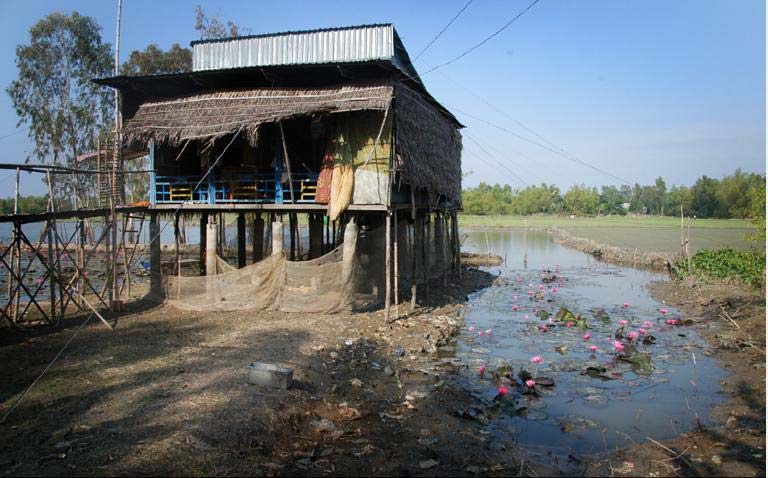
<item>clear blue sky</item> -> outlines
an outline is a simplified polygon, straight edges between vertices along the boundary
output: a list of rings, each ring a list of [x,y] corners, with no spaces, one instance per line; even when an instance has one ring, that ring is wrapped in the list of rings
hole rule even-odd
[[[540,142],[519,122],[582,160],[633,182],[648,183],[661,174],[671,184],[689,184],[702,174],[719,177],[738,168],[765,173],[765,2],[748,0],[543,0],[511,27],[463,59],[423,77],[428,89],[466,124],[463,161],[466,187],[482,182],[519,184],[512,174],[495,164],[467,135],[481,142],[489,152],[528,183],[551,182],[565,189],[572,184],[600,185],[618,182],[474,119],[469,114]],[[176,41],[184,45],[195,39],[194,8],[197,4],[256,33],[382,22],[393,22],[411,55],[415,56],[467,0],[364,2],[278,1],[124,0],[121,56],[154,42],[164,48]],[[93,15],[102,26],[105,41],[114,42],[116,0],[22,1],[0,0],[0,85],[5,89],[15,77],[15,45],[28,41],[28,29],[40,18],[55,10]],[[445,61],[489,35],[526,6],[530,0],[476,0],[416,64],[420,72]],[[0,92],[0,145],[4,162],[22,161],[31,148],[25,131],[16,132],[16,116],[6,91]],[[12,194],[12,173],[0,172],[0,197]],[[24,178],[22,193],[44,193],[38,179]],[[464,85],[503,112],[496,111],[457,85]]]

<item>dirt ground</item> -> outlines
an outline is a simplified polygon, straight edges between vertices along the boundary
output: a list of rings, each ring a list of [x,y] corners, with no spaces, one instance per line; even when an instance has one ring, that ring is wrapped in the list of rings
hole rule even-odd
[[[113,332],[94,318],[83,328],[58,360],[0,427],[0,475],[133,475],[139,474],[206,475],[220,474],[261,475],[464,475],[468,473],[505,474],[522,471],[513,451],[492,449],[482,431],[484,416],[468,394],[449,385],[452,370],[432,365],[434,352],[458,333],[463,323],[460,312],[469,292],[491,285],[492,275],[473,269],[465,269],[462,280],[452,278],[448,288],[431,285],[431,305],[419,308],[415,315],[385,324],[383,312],[307,315],[270,312],[209,314],[180,312],[171,307],[139,302],[119,318]],[[0,352],[2,390],[0,416],[5,415],[20,393],[34,380],[83,322],[84,316],[68,320],[60,331],[43,328],[25,332],[1,331]],[[246,384],[246,365],[257,360],[294,367],[294,386],[286,391]]]

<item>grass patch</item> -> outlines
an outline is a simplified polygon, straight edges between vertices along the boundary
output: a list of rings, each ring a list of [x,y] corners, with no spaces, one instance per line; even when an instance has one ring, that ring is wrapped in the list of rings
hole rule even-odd
[[[759,289],[765,286],[765,254],[757,251],[739,251],[729,248],[715,250],[702,249],[691,257],[691,275],[730,281],[735,281]],[[682,277],[688,276],[686,261],[682,261],[677,264],[677,269]]]
[[[578,227],[630,227],[645,228],[649,227],[670,228],[680,229],[680,218],[668,216],[637,216],[633,215],[619,216],[572,217],[567,216],[547,215],[518,216],[508,215],[473,215],[459,214],[459,221],[461,227],[521,227],[525,226]],[[712,229],[754,229],[749,220],[741,219],[693,219],[690,227]]]

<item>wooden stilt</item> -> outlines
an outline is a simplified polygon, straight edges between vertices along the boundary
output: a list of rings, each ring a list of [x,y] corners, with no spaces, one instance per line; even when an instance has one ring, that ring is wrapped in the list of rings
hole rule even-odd
[[[200,243],[199,246],[199,272],[201,276],[206,275],[206,250],[207,236],[209,217],[209,213],[202,213],[200,217],[199,228]]]
[[[206,276],[212,276],[218,273],[217,263],[218,235],[219,228],[216,223],[209,223],[207,226],[208,230],[206,236]]]
[[[252,239],[253,255],[253,263],[257,262],[263,259],[264,255],[264,220],[261,214],[257,213],[254,218]]]
[[[323,254],[323,216],[318,214],[308,214],[309,238],[309,258],[312,259],[319,257]]]
[[[150,294],[155,297],[161,299],[164,297],[164,291],[162,286],[161,265],[160,229],[157,214],[150,214],[149,234],[150,240],[149,246],[150,250]]]
[[[241,268],[245,267],[246,263],[246,224],[245,217],[244,213],[239,213],[237,217],[237,267]]]
[[[290,245],[289,243],[290,249],[290,254],[289,256],[291,261],[296,261],[296,252],[295,254],[296,246],[296,215],[293,213],[289,213],[289,223]]]
[[[399,256],[398,249],[399,243],[398,214],[397,210],[394,211],[394,246],[394,291],[395,313],[395,319],[399,318]]]
[[[385,307],[385,322],[389,322],[389,312],[391,297],[391,211],[388,210],[386,214],[385,227]]]
[[[272,255],[278,254],[282,254],[284,246],[283,223],[276,221],[272,223],[271,232],[272,230]]]

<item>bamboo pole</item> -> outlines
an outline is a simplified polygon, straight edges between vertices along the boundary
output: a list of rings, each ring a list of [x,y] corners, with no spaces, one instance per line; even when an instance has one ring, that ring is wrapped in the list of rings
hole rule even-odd
[[[411,245],[410,249],[411,255],[411,297],[410,310],[412,313],[415,311],[417,298],[417,263],[416,248],[418,243],[417,239],[418,225],[418,216],[416,210],[413,191],[411,188],[411,216],[413,224],[411,230]]]
[[[278,124],[280,132],[285,164],[288,175],[289,188],[291,195],[291,202],[295,204],[295,196],[293,186],[291,168],[288,153],[284,131],[282,121],[279,121]]]

